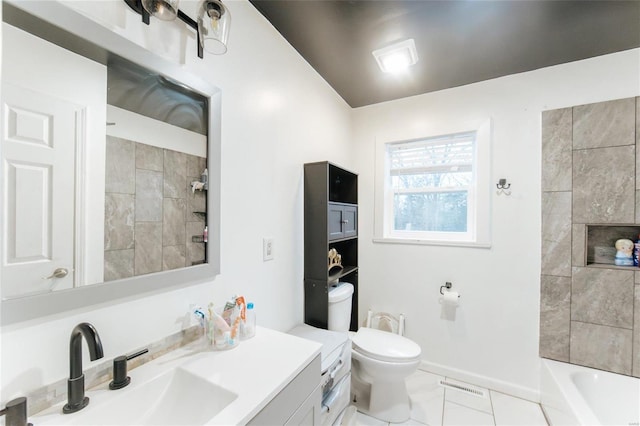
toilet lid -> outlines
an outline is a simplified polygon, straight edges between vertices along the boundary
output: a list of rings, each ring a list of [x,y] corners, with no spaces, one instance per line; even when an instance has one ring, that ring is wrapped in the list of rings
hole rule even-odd
[[[420,347],[414,342],[402,336],[388,332],[370,328],[362,327],[352,337],[353,348],[359,352],[370,357],[378,360],[394,362],[411,361],[420,357],[421,353]]]

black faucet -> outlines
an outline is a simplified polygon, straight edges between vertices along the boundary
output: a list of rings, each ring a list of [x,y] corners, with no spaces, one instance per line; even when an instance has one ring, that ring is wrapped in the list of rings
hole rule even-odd
[[[63,413],[67,414],[81,410],[89,404],[89,398],[85,397],[84,378],[82,363],[82,349],[81,344],[83,335],[87,343],[90,355],[92,361],[103,357],[103,350],[100,338],[95,328],[90,323],[79,323],[73,330],[70,337],[70,377],[68,381],[68,401],[63,408]]]

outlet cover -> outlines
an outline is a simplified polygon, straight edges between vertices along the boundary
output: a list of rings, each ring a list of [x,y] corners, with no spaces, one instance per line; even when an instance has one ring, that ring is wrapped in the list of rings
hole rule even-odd
[[[272,238],[263,238],[263,261],[273,260],[274,258],[274,239]]]

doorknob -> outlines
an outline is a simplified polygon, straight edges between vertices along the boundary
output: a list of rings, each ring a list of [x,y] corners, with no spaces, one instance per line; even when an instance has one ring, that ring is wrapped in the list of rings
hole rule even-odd
[[[56,268],[51,275],[47,277],[43,277],[43,279],[59,278],[63,278],[67,276],[68,274],[68,270],[65,268]]]

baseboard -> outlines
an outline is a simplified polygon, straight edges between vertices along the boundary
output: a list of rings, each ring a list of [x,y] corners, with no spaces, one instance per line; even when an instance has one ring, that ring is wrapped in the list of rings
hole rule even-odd
[[[525,387],[520,385],[473,373],[463,370],[457,369],[423,360],[422,359],[419,369],[430,373],[458,380],[474,385],[503,393],[540,404],[540,390]]]

